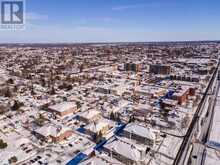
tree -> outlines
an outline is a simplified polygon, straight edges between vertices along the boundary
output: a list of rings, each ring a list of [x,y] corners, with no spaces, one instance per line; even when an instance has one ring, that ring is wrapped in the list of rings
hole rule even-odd
[[[110,118],[111,120],[115,120],[115,116],[113,112],[113,110],[110,114]]]
[[[133,94],[131,97],[133,102],[137,104],[139,103],[140,99],[140,98],[137,94]]]
[[[14,156],[9,159],[8,160],[9,164],[16,163],[17,162],[17,158],[18,157]]]
[[[35,95],[36,93],[35,94],[33,83],[31,86],[31,95]]]
[[[69,83],[66,87],[66,91],[67,89],[68,91],[73,89],[73,86],[70,84]]]
[[[100,130],[99,132],[95,134],[95,142],[98,143],[102,140],[103,136],[102,132]]]
[[[7,80],[7,83],[10,84],[14,84],[14,80],[11,78]]]
[[[5,113],[6,111],[7,113],[8,108],[5,106],[4,105],[0,105],[0,115]]]
[[[63,97],[63,101],[67,101],[67,97]]]
[[[56,92],[54,88],[54,86],[52,86],[49,92],[49,94],[53,95],[57,93]]]
[[[116,120],[117,122],[121,122],[120,116],[119,113],[116,113]]]
[[[18,90],[18,86],[16,84],[13,89],[13,92],[16,93],[17,93]]]
[[[129,123],[132,122],[136,121],[135,120],[135,119],[134,115],[131,115],[129,119]]]
[[[8,148],[7,147],[7,143],[5,143],[1,138],[0,141],[0,149]]]
[[[84,65],[82,63],[79,67],[80,72],[83,72],[84,68]]]
[[[41,78],[41,83],[42,87],[46,87],[46,82],[44,78]]]
[[[40,114],[38,118],[35,119],[35,123],[40,126],[43,126],[44,124],[47,119],[41,114]]]
[[[13,106],[10,108],[15,111],[19,109],[20,107],[24,105],[24,104],[19,102],[16,100],[15,99]]]
[[[110,114],[110,119],[114,121],[120,122],[121,121],[120,118],[119,113],[114,113],[113,110]]]
[[[8,86],[5,93],[5,97],[12,97],[12,93],[9,88]]]
[[[76,103],[77,107],[77,109],[81,108],[81,104],[78,100]]]

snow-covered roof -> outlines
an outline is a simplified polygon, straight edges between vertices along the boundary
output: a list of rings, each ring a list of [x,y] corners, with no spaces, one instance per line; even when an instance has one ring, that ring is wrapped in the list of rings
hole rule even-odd
[[[113,151],[120,154],[120,155],[124,155],[123,156],[128,158],[134,161],[141,161],[139,160],[144,159],[143,156],[144,151],[142,151],[136,148],[134,144],[131,144],[127,142],[117,139],[118,140],[113,140],[107,143],[104,147],[111,151]]]
[[[71,129],[67,127],[55,125],[49,124],[44,126],[43,126],[36,130],[34,131],[37,132],[39,134],[43,135],[45,137],[51,136],[55,137],[59,136],[67,131],[71,131]]]
[[[122,163],[115,159],[107,156],[107,155],[102,154],[102,155],[95,156],[91,158],[86,160],[86,161],[80,163],[80,165],[114,165],[112,164],[122,165]]]
[[[76,108],[77,106],[75,102],[63,102],[58,104],[50,106],[49,105],[49,109],[50,109],[54,111],[61,112],[63,112],[71,108]]]
[[[79,116],[84,117],[82,118],[90,119],[100,114],[100,112],[96,110],[90,110],[86,111],[80,114]]]
[[[86,126],[85,129],[87,129],[93,132],[98,132],[102,130],[104,128],[113,124],[113,122],[112,121],[103,119],[104,120],[100,120],[96,122],[93,122]]]
[[[149,128],[139,125],[135,123],[130,123],[125,127],[124,131],[131,132],[129,133],[135,134],[139,136],[144,137],[148,139],[154,140],[156,139],[156,135],[155,134],[151,128]]]

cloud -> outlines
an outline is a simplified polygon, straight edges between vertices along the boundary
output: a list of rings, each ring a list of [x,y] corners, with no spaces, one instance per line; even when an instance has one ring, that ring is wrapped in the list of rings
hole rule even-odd
[[[143,4],[135,4],[133,5],[129,5],[117,6],[113,7],[112,10],[119,11],[130,9],[141,8],[147,6]]]
[[[26,20],[48,20],[48,15],[44,15],[32,12],[28,12],[27,14],[26,12]]]
[[[138,4],[134,4],[128,5],[116,6],[112,7],[112,10],[117,11],[122,11],[132,9],[137,9],[149,7],[150,8],[161,7],[165,7],[178,5],[182,4],[178,2],[173,3],[175,2],[150,2],[152,3]]]

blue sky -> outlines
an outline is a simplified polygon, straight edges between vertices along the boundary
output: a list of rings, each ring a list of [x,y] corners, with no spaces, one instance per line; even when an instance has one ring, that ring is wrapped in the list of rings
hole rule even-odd
[[[173,41],[196,40],[220,40],[220,0],[41,0],[26,0],[26,29],[22,31],[0,31],[0,43],[11,42],[20,42],[25,43],[32,42],[105,42],[150,41]]]

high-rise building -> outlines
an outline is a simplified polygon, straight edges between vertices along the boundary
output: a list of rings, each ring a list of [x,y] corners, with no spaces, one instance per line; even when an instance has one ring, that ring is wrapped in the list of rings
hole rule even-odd
[[[141,70],[141,66],[140,63],[125,63],[124,67],[126,71],[128,71],[139,72]]]
[[[150,73],[159,74],[170,74],[171,72],[171,66],[167,65],[157,64],[151,64],[150,67],[149,71]]]

